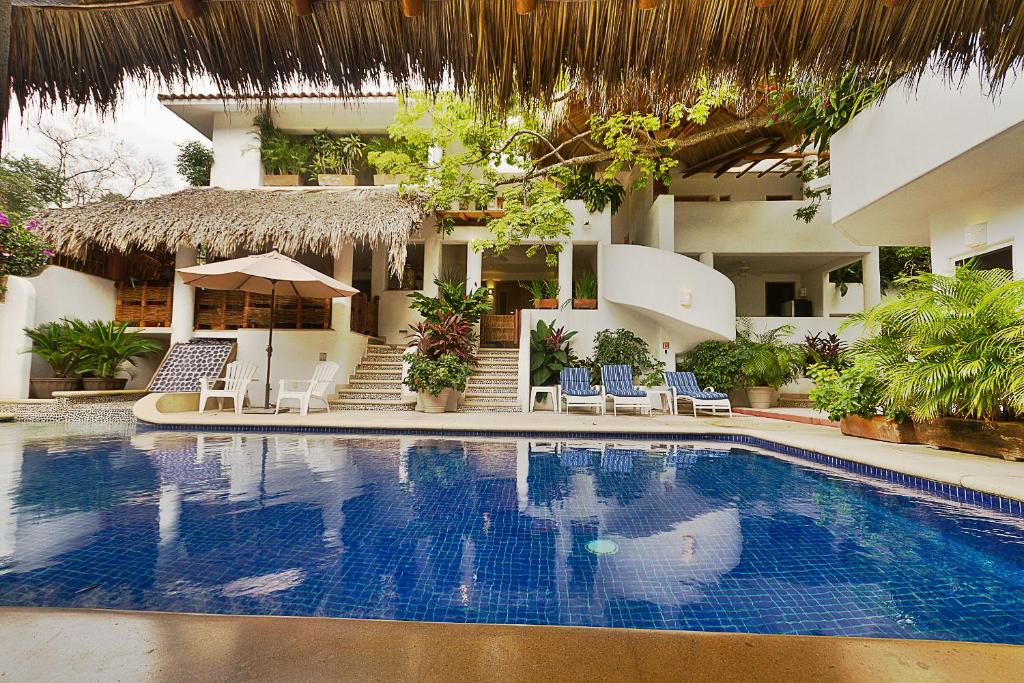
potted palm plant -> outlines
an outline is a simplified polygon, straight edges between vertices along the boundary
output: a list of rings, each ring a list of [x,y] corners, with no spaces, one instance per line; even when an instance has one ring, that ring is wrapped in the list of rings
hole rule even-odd
[[[320,130],[311,139],[311,170],[317,174],[317,183],[322,186],[352,186],[356,184],[357,178],[353,171],[362,157],[366,144],[357,134],[335,136],[325,130]]]
[[[301,138],[283,132],[275,126],[268,115],[262,115],[255,118],[260,146],[260,156],[264,169],[263,184],[267,186],[298,186],[302,184],[302,176],[308,171],[310,152],[309,145]]]
[[[786,337],[794,333],[795,329],[792,325],[785,325],[758,333],[752,333],[748,328],[741,331],[737,337],[737,341],[746,347],[746,359],[742,368],[748,399],[752,408],[770,408],[777,404],[777,393],[779,388],[797,378],[802,367],[803,351],[801,346],[784,341]]]
[[[593,272],[589,271],[582,271],[574,282],[573,305],[573,309],[597,309],[597,279]]]
[[[93,321],[89,322],[73,319],[68,321],[73,333],[73,347],[78,357],[77,368],[83,374],[82,383],[83,389],[95,391],[124,389],[129,377],[117,377],[122,373],[130,374],[137,358],[160,351],[162,345],[155,340],[147,339],[138,333],[127,331],[128,324],[124,322],[106,321]]]
[[[49,399],[54,391],[73,391],[79,387],[80,380],[76,372],[79,360],[74,342],[74,334],[69,324],[65,321],[44,323],[34,328],[24,330],[33,344],[31,351],[50,366],[53,378],[31,378],[30,383],[30,390],[32,398]]]

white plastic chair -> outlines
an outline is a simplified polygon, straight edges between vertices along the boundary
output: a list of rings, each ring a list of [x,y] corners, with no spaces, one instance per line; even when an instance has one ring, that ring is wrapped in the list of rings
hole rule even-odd
[[[243,405],[249,385],[257,373],[257,366],[253,363],[246,361],[233,361],[227,365],[225,376],[220,378],[212,378],[206,377],[200,378],[200,392],[199,413],[203,415],[208,398],[216,398],[218,402],[218,410],[223,410],[223,398],[231,398],[233,401],[235,414],[241,414]],[[219,389],[214,387],[223,382],[223,388]]]
[[[308,380],[280,380],[275,410],[275,415],[285,400],[293,400],[298,401],[301,415],[307,415],[309,407],[310,400],[315,398],[323,403],[329,413],[330,409],[327,397],[335,387],[334,379],[340,368],[339,364],[329,361],[325,361],[317,364],[314,369],[312,378]]]

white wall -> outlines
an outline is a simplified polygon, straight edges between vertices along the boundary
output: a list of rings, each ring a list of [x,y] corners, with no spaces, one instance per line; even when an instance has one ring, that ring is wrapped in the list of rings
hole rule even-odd
[[[421,315],[409,307],[409,290],[383,291],[379,298],[378,321],[378,335],[386,339],[388,344],[398,345],[407,343],[410,332],[409,325],[423,320]]]
[[[713,173],[699,173],[689,178],[675,177],[670,186],[670,193],[676,196],[693,195],[705,195],[730,196],[732,201],[764,201],[767,195],[781,195],[790,194],[796,199],[802,198],[802,183],[798,171],[782,178],[780,173],[769,174],[762,178],[758,178],[756,173],[750,173],[740,178],[728,173],[716,179]],[[684,205],[690,202],[679,202]]]
[[[37,276],[31,279],[37,292],[36,311],[36,324],[60,320],[65,317],[75,317],[86,321],[97,320],[113,320],[116,308],[116,287],[113,281],[103,278],[78,272],[58,266],[48,266]]]
[[[30,279],[10,275],[7,279],[7,290],[3,300],[0,304],[0,398],[21,399],[28,397],[32,358],[31,354],[25,352],[31,348],[31,342],[23,332],[24,328],[35,326],[35,314],[37,298],[35,289]]]
[[[214,156],[214,164],[211,171],[211,185],[228,189],[240,189],[257,187],[262,184],[262,170],[258,139],[254,136],[255,129],[252,123],[252,114],[243,112],[220,112],[214,115],[214,125],[212,137]]]
[[[953,274],[955,261],[1007,246],[1012,246],[1013,269],[1020,277],[1024,277],[1024,195],[1019,184],[1009,184],[996,188],[982,196],[974,203],[951,206],[928,217],[932,254],[932,265],[935,272],[946,274]],[[968,245],[965,236],[965,228],[970,225],[985,222],[984,244]]]

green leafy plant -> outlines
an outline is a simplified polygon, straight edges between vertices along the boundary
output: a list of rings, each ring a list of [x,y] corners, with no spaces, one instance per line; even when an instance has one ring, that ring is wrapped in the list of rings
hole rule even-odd
[[[864,357],[842,368],[824,364],[814,364],[807,368],[806,373],[816,383],[809,395],[816,408],[827,413],[831,420],[838,421],[852,414],[867,418],[881,414],[893,420],[901,421],[907,418],[906,412],[894,409],[886,399],[882,384],[878,379],[876,368]]]
[[[198,141],[191,141],[180,145],[176,160],[176,170],[190,186],[195,187],[209,186],[214,158],[213,150],[208,146]]]
[[[589,361],[593,384],[601,384],[600,370],[601,366],[619,364],[632,366],[634,376],[643,386],[654,386],[662,383],[665,364],[654,357],[647,342],[629,330],[620,328],[615,330],[601,330],[594,337],[594,357]]]
[[[883,290],[894,288],[898,282],[904,278],[931,271],[931,251],[929,247],[915,247],[881,246],[879,250],[880,283]],[[863,283],[863,270],[861,261],[856,262],[830,272],[829,281],[838,285],[842,296],[848,293],[848,283]]]
[[[588,211],[592,213],[601,213],[610,205],[612,214],[616,213],[624,200],[626,192],[624,187],[614,179],[600,179],[595,178],[593,166],[589,165],[566,166],[554,176],[562,183],[561,196],[563,200],[582,200]]]
[[[443,356],[453,356],[464,362],[470,363],[474,361],[477,337],[471,324],[458,315],[451,313],[442,313],[437,321],[413,324],[409,341],[417,347],[419,355],[436,361]]]
[[[804,342],[804,365],[808,366],[819,364],[838,369],[842,368],[849,364],[847,344],[834,333],[827,333],[819,332],[814,335],[806,334]]]
[[[59,168],[38,159],[28,156],[15,157],[6,155],[0,158],[0,206],[10,223],[19,225],[49,206],[61,206],[69,200],[69,181]]]
[[[718,391],[727,393],[743,387],[743,369],[748,357],[748,346],[734,342],[706,341],[698,344],[680,356],[677,362],[677,369],[681,371],[689,371],[694,373],[700,387],[712,386]]]
[[[925,273],[899,281],[900,294],[850,317],[845,325],[860,324],[866,334],[851,346],[855,354],[871,362],[884,390],[886,401],[921,421],[949,415],[986,420],[1019,419],[1024,413],[1024,281],[1014,279],[1013,272],[999,269],[981,271],[967,266],[959,268],[953,276]]]
[[[78,357],[77,371],[87,375],[102,378],[115,378],[122,370],[131,374],[131,369],[124,366],[133,366],[137,358],[159,351],[163,347],[155,340],[147,339],[137,332],[127,331],[128,323],[111,321],[95,321],[87,322],[77,319],[68,319],[67,322],[71,329],[73,348]]]
[[[576,331],[566,331],[564,327],[556,327],[540,319],[535,329],[531,331],[530,339],[531,359],[531,386],[547,386],[559,383],[561,370],[566,367],[573,367],[578,361],[570,347],[570,341],[576,335]]]
[[[67,321],[44,323],[34,328],[24,329],[25,333],[33,343],[31,352],[49,365],[54,377],[61,378],[71,377],[77,374],[80,359],[74,331]]]
[[[449,388],[455,391],[464,391],[471,372],[470,364],[451,354],[445,354],[436,359],[432,359],[420,353],[408,353],[403,357],[409,364],[409,368],[403,383],[413,391],[428,393],[434,396],[438,395],[445,389]]]
[[[333,134],[326,130],[317,130],[309,141],[310,153],[310,169],[317,174],[353,174],[356,168],[363,158],[366,146],[365,142],[360,136],[353,134],[338,136]]]
[[[32,218],[23,225],[11,222],[5,213],[0,212],[0,295],[6,291],[5,276],[31,276],[48,263],[54,253],[49,246],[38,234],[39,222]]]
[[[745,347],[746,356],[742,368],[742,374],[747,387],[770,387],[776,390],[785,384],[796,379],[803,367],[803,350],[801,346],[786,341],[785,338],[796,331],[793,325],[784,325],[755,334],[747,324],[742,326],[736,342]]]
[[[597,291],[598,289],[596,277],[593,272],[589,271],[582,271],[577,277],[574,283],[574,298],[588,300],[597,298]]]
[[[411,308],[416,311],[428,322],[438,322],[444,314],[452,314],[460,316],[463,320],[472,325],[479,323],[483,315],[493,309],[491,298],[486,288],[480,287],[468,293],[465,279],[451,275],[443,275],[433,279],[439,293],[435,296],[428,296],[421,292],[411,292],[409,296]]]
[[[283,175],[296,174],[300,175],[308,172],[310,160],[310,146],[305,140],[298,136],[287,134],[276,127],[268,114],[261,114],[254,119],[260,144],[261,161],[267,173]]]

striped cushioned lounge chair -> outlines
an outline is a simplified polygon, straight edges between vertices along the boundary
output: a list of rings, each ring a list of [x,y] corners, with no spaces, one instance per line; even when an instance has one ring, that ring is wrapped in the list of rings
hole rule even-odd
[[[703,390],[699,388],[695,376],[692,372],[664,372],[666,383],[671,389],[674,403],[680,401],[688,401],[692,406],[695,418],[698,410],[705,410],[714,413],[721,411],[726,412],[732,417],[731,404],[727,394],[714,391],[714,387],[708,387]]]
[[[617,414],[617,407],[626,407],[635,408],[642,412],[651,414],[651,406],[650,399],[646,392],[634,386],[631,365],[602,365],[601,370],[602,382],[606,398],[612,399],[613,405],[613,413]]]
[[[559,402],[564,402],[566,413],[571,406],[580,406],[596,408],[601,414],[605,414],[605,400],[602,390],[591,386],[589,368],[562,368],[560,378]]]

